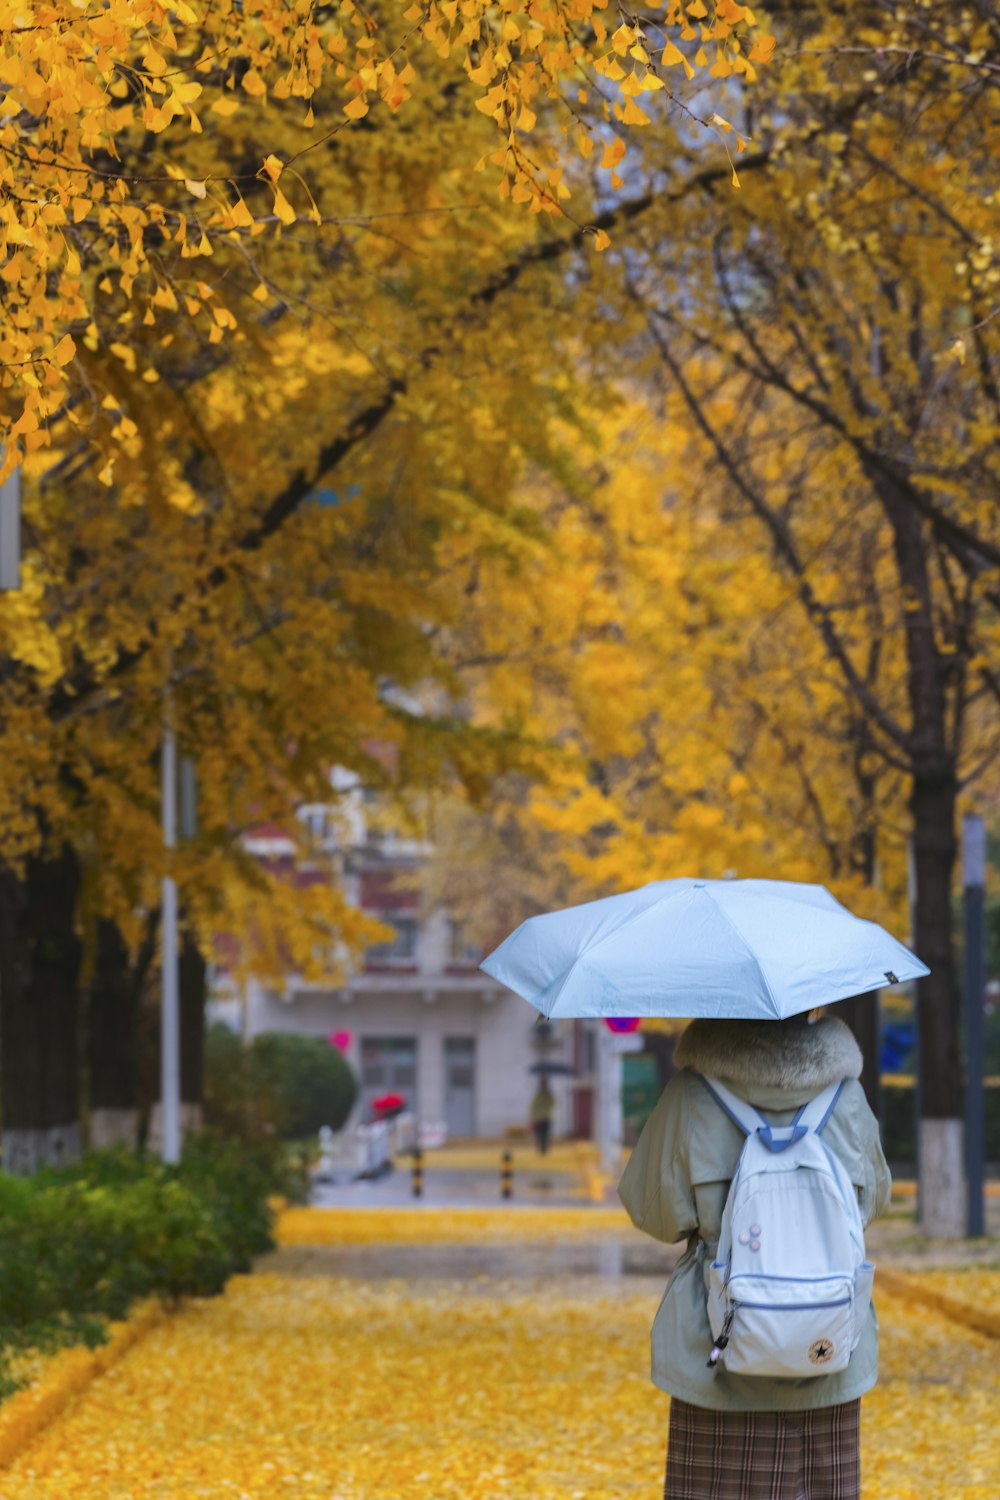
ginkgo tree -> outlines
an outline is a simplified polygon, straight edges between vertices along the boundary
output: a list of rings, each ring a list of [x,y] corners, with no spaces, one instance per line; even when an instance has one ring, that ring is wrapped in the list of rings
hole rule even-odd
[[[568,129],[592,89],[611,80],[618,96],[605,107],[624,127],[646,121],[634,96],[666,89],[671,68],[707,67],[711,49],[714,73],[752,75],[772,43],[756,32],[753,12],[731,0],[707,5],[666,0],[643,25],[595,0],[578,0],[572,8],[513,0],[426,0],[369,7],[346,0],[318,7],[313,0],[224,0],[213,4],[144,0],[4,0],[0,7],[0,81],[5,103],[0,128],[0,244],[5,310],[0,349],[4,398],[0,436],[8,465],[47,442],[53,422],[89,423],[77,349],[130,345],[134,325],[156,325],[160,313],[186,308],[207,341],[220,342],[235,326],[231,309],[200,296],[204,259],[220,253],[234,260],[256,237],[322,218],[308,181],[315,158],[411,106],[416,78],[444,75],[494,127],[477,163],[499,182],[502,193],[540,213],[561,214],[569,194],[558,133],[534,131],[543,107]],[[259,107],[260,144],[241,159],[195,149],[203,139],[225,147],[214,125]],[[277,151],[268,111],[275,105],[294,108],[308,137],[290,154]],[[676,45],[680,39],[702,41],[692,64]],[[593,126],[584,120],[579,148],[593,149]],[[100,471],[109,484],[114,464],[108,450]],[[167,272],[164,251],[188,264]],[[139,156],[122,148],[128,136],[142,144]],[[334,215],[351,214],[353,204],[338,203]]]
[[[4,856],[2,974],[7,1162],[23,1166],[75,1139],[79,990],[89,982],[95,1032],[132,1033],[114,1069],[91,1057],[92,1105],[128,1113],[138,990],[163,863],[159,826],[157,754],[168,685],[182,748],[198,764],[199,834],[175,859],[189,929],[205,947],[220,928],[246,939],[254,961],[269,973],[279,961],[306,972],[373,935],[329,882],[291,891],[240,855],[240,831],[264,818],[290,826],[295,801],[327,798],[329,765],[344,764],[398,792],[441,776],[445,764],[481,787],[494,766],[520,754],[510,735],[472,734],[461,721],[411,712],[399,696],[435,676],[431,627],[443,604],[429,595],[441,530],[474,530],[484,545],[501,546],[520,524],[504,513],[523,450],[544,456],[557,345],[535,333],[550,283],[518,306],[517,327],[497,339],[491,310],[532,260],[537,221],[494,196],[466,207],[465,231],[442,256],[439,227],[451,211],[452,152],[490,141],[493,125],[478,111],[472,120],[431,80],[414,86],[409,130],[402,115],[383,132],[357,130],[351,154],[332,148],[313,164],[310,190],[320,208],[349,202],[354,212],[329,225],[298,224],[201,257],[196,281],[187,285],[184,244],[156,247],[163,292],[149,320],[117,282],[98,292],[101,337],[81,339],[72,362],[82,399],[28,456],[24,589],[0,601],[3,777],[0,818]],[[189,167],[205,174],[213,151],[245,157],[247,117],[256,106],[206,120]],[[272,105],[273,144],[291,157],[304,127]],[[47,911],[49,966],[32,964],[32,915]],[[122,164],[140,171],[145,139],[123,131],[116,144]],[[388,778],[368,749],[373,741],[396,748],[396,774]],[[506,342],[520,380],[494,361]],[[259,180],[245,198],[271,191]]]
[[[668,5],[653,13],[470,3],[380,11],[298,5],[12,7],[2,14],[2,77],[17,107],[1,124],[10,319],[3,336],[8,461],[29,463],[25,590],[0,605],[3,845],[11,911],[40,889],[64,915],[60,983],[72,1015],[81,961],[74,911],[110,915],[140,948],[160,868],[155,755],[166,685],[201,773],[203,828],[176,864],[195,923],[220,921],[219,894],[240,877],[238,829],[315,794],[332,760],[372,773],[369,737],[394,743],[397,793],[457,774],[480,795],[510,763],[537,770],[536,745],[571,704],[586,775],[569,767],[551,837],[582,841],[581,877],[618,883],[695,854],[745,870],[748,843],[788,873],[872,868],[862,839],[893,819],[913,768],[883,733],[910,711],[907,613],[892,578],[886,529],[857,469],[858,441],[894,446],[913,417],[920,458],[902,452],[910,477],[942,468],[930,448],[956,414],[975,441],[968,466],[951,456],[924,517],[952,554],[917,625],[931,639],[950,585],[961,577],[948,639],[981,680],[952,721],[988,756],[990,521],[964,509],[989,480],[990,279],[995,269],[982,176],[991,23],[973,8],[924,6],[914,16],[786,7],[777,72],[745,6]],[[666,371],[686,404],[657,463],[698,478],[707,519],[688,534],[663,529],[649,472],[623,486],[613,549],[601,551],[599,509],[573,522],[525,493],[577,491],[594,453],[575,439],[628,364],[635,400]],[[510,669],[539,639],[492,643],[491,718],[470,727],[454,709],[464,681],[451,656],[487,578],[498,609],[525,610],[517,565],[545,554],[547,531],[571,559],[532,628],[553,650],[587,644],[547,705],[543,650],[534,686]],[[853,602],[841,657],[869,689],[861,714],[829,667],[830,629],[784,656],[780,624],[747,656],[750,622],[779,577],[798,619],[819,625]],[[687,734],[651,733],[638,661],[659,682],[657,595],[678,593],[724,533],[728,545],[666,624],[684,669],[667,689]],[[954,1042],[947,958],[923,1006],[935,1057],[949,1059],[932,1118],[955,1120]],[[961,251],[970,317],[945,315],[941,266],[926,250],[941,238]],[[942,360],[914,355],[895,296],[928,287],[918,326]],[[785,517],[799,548],[775,574],[753,539]],[[885,413],[873,393],[872,329],[902,397]],[[804,394],[826,402],[845,430],[834,444],[826,415],[804,438],[794,420]],[[924,896],[940,930],[951,856],[924,842],[937,896]],[[886,199],[909,228],[898,257],[875,221]],[[349,913],[327,909],[304,935],[351,934]],[[836,288],[836,317],[822,322],[818,284]],[[885,845],[897,895],[903,837]],[[220,915],[254,908],[246,882]],[[961,485],[958,518],[939,498]],[[601,828],[613,805],[621,837]]]
[[[791,589],[820,654],[810,672],[835,691],[863,732],[862,769],[875,769],[906,789],[904,828],[912,840],[914,880],[913,940],[933,972],[919,987],[922,1218],[931,1232],[957,1234],[962,1228],[962,1083],[952,926],[959,804],[967,806],[997,758],[997,589],[1000,483],[997,459],[1000,264],[992,155],[1000,37],[996,15],[980,6],[929,5],[899,11],[801,6],[778,16],[782,47],[758,87],[727,116],[752,145],[740,174],[745,190],[723,201],[713,187],[673,202],[653,191],[664,147],[650,131],[645,175],[633,157],[632,191],[651,193],[651,207],[633,220],[627,249],[593,272],[589,321],[596,337],[630,348],[646,381],[662,380],[681,398],[688,442],[678,467],[719,483],[731,509],[727,530],[753,522]]]

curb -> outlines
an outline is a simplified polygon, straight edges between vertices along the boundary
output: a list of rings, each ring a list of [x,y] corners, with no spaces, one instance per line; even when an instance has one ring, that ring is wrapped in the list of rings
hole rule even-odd
[[[96,1379],[114,1366],[130,1348],[167,1319],[169,1313],[158,1299],[151,1299],[139,1306],[127,1320],[110,1325],[108,1342],[92,1350],[78,1345],[62,1350],[48,1361],[38,1382],[12,1396],[0,1409],[0,1470],[9,1467],[35,1437],[65,1411],[72,1401]]]
[[[922,1285],[917,1277],[911,1280],[903,1274],[879,1267],[876,1273],[876,1290],[880,1289],[900,1299],[918,1303],[940,1313],[949,1319],[991,1339],[1000,1339],[1000,1315],[948,1296]]]

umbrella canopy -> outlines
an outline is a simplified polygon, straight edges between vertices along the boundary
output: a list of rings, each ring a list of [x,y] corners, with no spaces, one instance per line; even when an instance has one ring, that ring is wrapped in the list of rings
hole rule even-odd
[[[930,973],[924,964],[878,925],[855,917],[822,886],[769,880],[698,880],[684,878],[651,883],[635,891],[528,919],[482,962],[482,969],[551,1017],[655,1016],[781,1019],[825,1004]]]

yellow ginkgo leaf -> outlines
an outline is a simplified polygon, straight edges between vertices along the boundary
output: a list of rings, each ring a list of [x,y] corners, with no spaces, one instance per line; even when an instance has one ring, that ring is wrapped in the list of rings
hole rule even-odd
[[[660,62],[665,66],[682,66],[689,79],[693,77],[693,70],[687,58],[672,41],[667,40]]]
[[[624,123],[639,126],[650,124],[649,116],[635,103],[634,99],[630,98],[626,100],[622,117]]]
[[[167,70],[168,65],[165,58],[151,43],[142,55],[143,66],[147,72],[155,77],[161,77]]]
[[[76,353],[76,346],[72,337],[67,332],[55,347],[52,353],[52,359],[60,366],[65,366],[73,359]]]
[[[748,55],[750,62],[768,63],[773,55],[775,45],[775,36],[767,35],[759,38],[753,45]]]
[[[238,227],[247,228],[253,225],[254,220],[242,196],[238,196],[235,203],[230,206],[227,211],[227,227]]]
[[[274,211],[279,220],[284,224],[292,224],[297,217],[295,211],[279,187],[274,188]]]

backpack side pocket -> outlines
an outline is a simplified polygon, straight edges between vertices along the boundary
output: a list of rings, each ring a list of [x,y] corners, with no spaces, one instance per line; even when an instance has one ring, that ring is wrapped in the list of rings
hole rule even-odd
[[[707,1268],[707,1307],[710,1327],[714,1338],[718,1338],[725,1323],[729,1305],[727,1287],[729,1268],[728,1264],[713,1261]]]
[[[863,1334],[872,1297],[875,1268],[873,1262],[865,1261],[856,1269],[854,1285],[852,1351],[856,1348]]]

